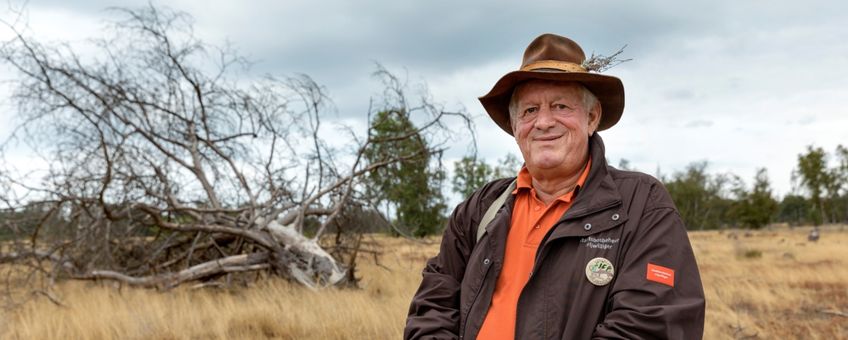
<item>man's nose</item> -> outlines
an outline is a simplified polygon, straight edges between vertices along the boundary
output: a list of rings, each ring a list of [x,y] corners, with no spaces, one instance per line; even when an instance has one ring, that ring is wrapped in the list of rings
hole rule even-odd
[[[553,112],[549,108],[541,107],[538,114],[535,122],[534,127],[538,129],[547,129],[553,127],[556,122],[553,116]]]

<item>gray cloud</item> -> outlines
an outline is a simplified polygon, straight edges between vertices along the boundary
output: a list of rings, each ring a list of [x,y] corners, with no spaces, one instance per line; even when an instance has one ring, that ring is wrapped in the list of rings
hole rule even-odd
[[[672,100],[680,100],[682,101],[694,99],[695,95],[693,91],[686,89],[673,89],[675,90],[666,91],[664,94],[665,98]]]
[[[429,1],[395,2],[373,0],[357,1],[262,1],[240,2],[175,0],[154,2],[189,12],[196,18],[196,34],[209,42],[220,43],[227,39],[250,58],[257,61],[254,72],[282,75],[305,72],[327,88],[342,118],[364,118],[370,96],[379,90],[379,84],[369,76],[378,61],[413,82],[428,81],[437,100],[460,104],[479,116],[480,154],[494,161],[507,151],[515,152],[514,142],[490,123],[476,100],[500,75],[517,67],[526,44],[539,33],[550,32],[564,34],[579,42],[589,54],[593,52],[607,54],[628,43],[624,56],[635,59],[608,72],[621,77],[627,90],[627,105],[621,123],[605,134],[611,159],[627,158],[650,173],[659,164],[669,173],[696,159],[709,159],[727,167],[748,163],[740,170],[769,165],[775,186],[788,185],[794,153],[786,151],[755,159],[757,145],[767,145],[779,150],[801,150],[808,143],[844,143],[845,120],[841,102],[846,92],[848,41],[848,3],[824,0],[763,2],[721,0],[680,2],[652,0],[645,1],[581,2],[545,1],[522,4],[506,1]],[[115,2],[95,0],[81,1],[35,0],[28,2],[33,16],[53,9],[75,13],[86,20],[110,17],[103,9]],[[739,126],[760,127],[756,139],[732,129]],[[805,134],[786,134],[786,121],[804,126]],[[465,153],[467,141],[459,140],[450,152]],[[146,6],[145,0],[123,2],[130,6]],[[677,123],[706,133],[695,135]],[[815,116],[798,112],[817,112]]]
[[[692,120],[694,121],[690,121],[683,126],[686,128],[698,128],[709,127],[713,126],[714,122],[707,120]]]
[[[816,122],[816,118],[815,115],[806,115],[794,122],[800,125],[805,126],[812,124]]]

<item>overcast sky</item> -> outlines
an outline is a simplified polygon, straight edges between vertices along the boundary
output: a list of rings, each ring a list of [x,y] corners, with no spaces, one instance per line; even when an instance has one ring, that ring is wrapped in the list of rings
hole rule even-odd
[[[634,59],[605,72],[623,79],[627,103],[620,123],[603,133],[609,159],[615,166],[622,157],[642,172],[670,174],[695,161],[709,160],[711,172],[733,172],[750,184],[756,168],[766,166],[778,195],[790,191],[790,176],[799,155],[811,143],[832,153],[837,144],[848,145],[848,116],[843,102],[848,98],[848,4],[843,1],[605,1],[601,2],[547,1],[526,2],[502,1],[178,1],[152,2],[190,13],[195,19],[195,33],[208,43],[221,44],[227,40],[256,63],[253,72],[280,75],[307,74],[326,87],[342,119],[364,121],[369,98],[381,87],[371,76],[376,61],[414,82],[426,82],[435,99],[450,108],[463,108],[476,117],[480,155],[492,162],[508,153],[519,154],[513,140],[490,121],[476,98],[486,93],[500,76],[519,67],[525,46],[538,34],[549,32],[571,37],[588,52],[607,54],[627,44],[624,57]],[[144,6],[147,1],[31,1],[26,5],[30,30],[38,39],[79,41],[94,36],[114,14],[103,9],[110,6]],[[467,152],[467,139],[457,139],[446,156],[448,163]],[[0,113],[0,126],[8,127],[9,112]]]

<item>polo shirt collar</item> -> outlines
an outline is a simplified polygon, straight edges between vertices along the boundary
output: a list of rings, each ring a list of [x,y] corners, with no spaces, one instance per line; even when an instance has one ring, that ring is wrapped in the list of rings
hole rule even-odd
[[[581,187],[584,186],[585,182],[588,177],[592,162],[591,154],[586,163],[574,189],[557,198],[559,200],[569,202],[579,193]],[[516,189],[511,193],[514,195],[518,194],[520,190],[531,190],[531,192],[535,197],[535,189],[532,185],[532,178],[525,164],[522,167],[518,174],[516,181]]]

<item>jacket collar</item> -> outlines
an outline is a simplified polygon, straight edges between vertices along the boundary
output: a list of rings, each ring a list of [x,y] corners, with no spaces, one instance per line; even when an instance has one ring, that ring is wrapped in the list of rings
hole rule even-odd
[[[574,228],[554,228],[550,239],[571,236],[587,236],[613,227],[627,220],[627,216],[620,207],[622,200],[616,185],[609,173],[605,155],[605,149],[602,139],[596,131],[590,139],[589,147],[592,159],[588,176],[583,186],[574,193],[576,197],[572,205],[560,219],[558,223],[565,221],[578,219],[589,216],[582,221],[594,225],[588,230],[581,226]],[[501,243],[496,242],[494,237],[489,239],[493,247],[497,244],[502,246],[505,240],[515,199],[515,195],[509,195],[501,208],[493,220],[486,228],[490,235],[494,235],[496,229],[502,229]],[[618,220],[609,224],[611,214],[619,214]],[[607,214],[596,214],[602,211],[609,210],[615,208]]]
[[[605,152],[605,147],[602,139],[598,133],[594,133],[590,139],[589,146],[592,162],[586,183],[580,188],[575,201],[563,217],[562,220],[578,217],[608,208],[621,202],[621,198],[614,181],[610,175],[607,166]]]
[[[616,185],[608,170],[603,142],[600,136],[596,132],[590,139],[590,150],[593,160],[587,182],[577,195],[573,204],[559,220],[559,226],[554,228],[548,240],[552,240],[564,237],[584,237],[611,229],[627,221],[628,217],[621,204],[622,200]]]

